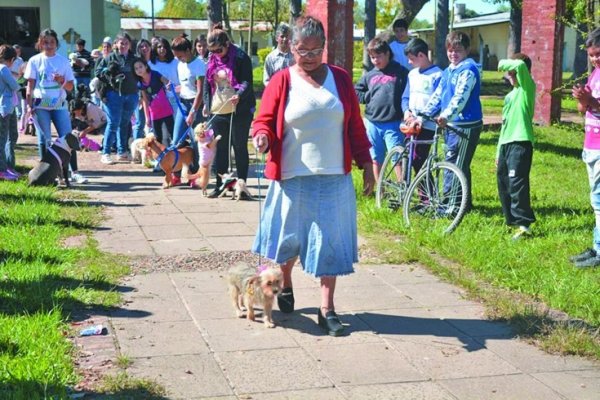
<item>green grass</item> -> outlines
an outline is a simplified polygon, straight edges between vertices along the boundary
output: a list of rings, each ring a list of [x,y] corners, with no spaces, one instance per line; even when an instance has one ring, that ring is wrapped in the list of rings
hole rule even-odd
[[[375,208],[373,199],[362,199],[359,203],[359,222],[364,235],[374,237],[386,263],[420,261],[428,265],[439,274],[472,290],[476,296],[482,296],[492,303],[494,299],[483,290],[486,285],[510,292],[508,308],[496,300],[492,307],[504,310],[499,313],[501,319],[514,320],[526,310],[518,305],[532,301],[541,302],[552,308],[561,310],[597,328],[600,324],[600,270],[577,271],[568,261],[568,257],[590,246],[594,221],[594,216],[589,204],[589,190],[585,168],[580,159],[583,129],[580,125],[573,128],[555,126],[547,128],[535,128],[536,143],[531,178],[532,205],[538,220],[533,226],[535,238],[514,243],[511,239],[511,231],[505,226],[497,194],[494,160],[497,140],[497,132],[484,132],[472,163],[474,210],[466,216],[459,228],[450,237],[417,228],[405,229],[401,214]],[[600,342],[597,335],[591,340],[596,344],[593,351],[584,351],[576,344],[564,351],[600,357]],[[436,257],[430,256],[432,252],[456,264],[456,268],[450,268]],[[392,240],[399,235],[404,238],[398,242]]]
[[[78,248],[65,248],[61,243],[68,236],[89,232],[98,222],[99,210],[82,202],[68,198],[69,192],[59,192],[53,188],[31,188],[22,180],[16,183],[0,181],[0,399],[13,399],[64,398],[66,387],[75,384],[78,378],[73,363],[74,350],[67,337],[72,334],[68,323],[72,314],[91,309],[106,309],[119,303],[120,297],[115,289],[118,278],[127,272],[126,268],[98,251],[95,243],[88,239]]]

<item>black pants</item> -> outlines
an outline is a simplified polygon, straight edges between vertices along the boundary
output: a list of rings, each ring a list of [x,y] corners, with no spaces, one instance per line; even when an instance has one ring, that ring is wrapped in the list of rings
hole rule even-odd
[[[419,172],[426,160],[429,155],[431,144],[418,144],[415,151],[415,155],[412,161],[412,165],[415,175]],[[434,130],[423,129],[416,139],[421,140],[432,140],[434,135]]]
[[[521,141],[508,143],[501,146],[498,157],[497,178],[499,196],[506,222],[509,225],[517,225],[528,226],[536,220],[530,203],[530,182],[529,178],[532,161],[533,149],[531,141]]]
[[[152,127],[157,141],[167,147],[169,147],[171,144],[173,136],[174,122],[173,116],[169,116],[152,121]]]
[[[216,181],[217,187],[221,187],[222,179],[220,175],[228,172],[230,151],[229,144],[230,121],[232,121],[231,131],[232,135],[231,143],[235,154],[235,162],[238,178],[247,180],[249,164],[248,142],[250,126],[252,121],[253,115],[249,112],[233,113],[233,119],[231,120],[231,114],[216,115],[212,121],[211,125],[213,128],[215,136],[219,135],[223,136],[217,144],[216,158],[215,162],[217,174]]]
[[[466,133],[467,137],[463,137],[449,130],[445,131],[445,160],[457,165],[465,175],[467,181],[468,199],[467,210],[471,209],[473,204],[472,197],[472,187],[471,170],[470,166],[479,141],[481,130],[481,126],[467,129]],[[453,183],[453,177],[449,176],[445,176],[444,191],[448,193]]]

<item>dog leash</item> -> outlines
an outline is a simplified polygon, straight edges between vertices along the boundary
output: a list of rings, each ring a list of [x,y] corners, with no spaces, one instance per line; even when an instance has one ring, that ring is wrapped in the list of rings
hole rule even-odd
[[[264,152],[261,155],[261,161],[258,165],[256,170],[258,181],[258,205],[259,209],[258,214],[258,242],[262,248],[262,206],[261,183],[261,178],[264,177],[265,157]],[[258,256],[259,256],[258,265],[258,271],[265,267],[262,263],[262,253],[263,252],[259,251]],[[258,159],[258,152],[255,148],[257,155],[256,153]]]

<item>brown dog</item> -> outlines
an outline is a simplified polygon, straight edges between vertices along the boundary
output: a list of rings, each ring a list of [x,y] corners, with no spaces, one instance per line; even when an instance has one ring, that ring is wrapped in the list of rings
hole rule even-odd
[[[166,152],[160,162],[160,167],[165,173],[165,181],[163,184],[163,188],[168,188],[172,186],[173,172],[182,171],[182,175],[188,177],[188,170],[193,161],[193,151],[191,147],[185,147]],[[149,135],[144,140],[144,145],[148,152],[152,153],[153,159],[158,159],[161,153],[165,150],[165,146],[158,142],[154,135]],[[176,151],[179,155],[176,162]]]

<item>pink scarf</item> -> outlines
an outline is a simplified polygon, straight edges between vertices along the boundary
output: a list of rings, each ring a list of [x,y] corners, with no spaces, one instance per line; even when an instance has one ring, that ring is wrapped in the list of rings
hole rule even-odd
[[[209,57],[206,75],[211,89],[211,93],[213,95],[216,89],[215,78],[216,73],[220,70],[225,70],[232,88],[237,91],[241,86],[233,74],[233,70],[237,53],[237,47],[230,43],[228,47],[228,52],[226,56],[222,58],[212,53],[211,53]]]

